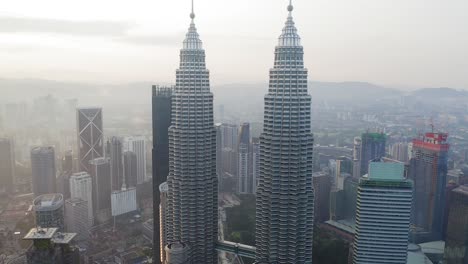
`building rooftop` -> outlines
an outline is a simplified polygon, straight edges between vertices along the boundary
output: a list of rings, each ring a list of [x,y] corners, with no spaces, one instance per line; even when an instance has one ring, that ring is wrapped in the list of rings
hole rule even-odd
[[[56,194],[46,194],[39,196],[34,200],[33,204],[36,211],[42,211],[55,210],[63,205],[63,195],[59,193],[54,193]]]
[[[79,173],[75,173],[70,177],[72,178],[79,179],[91,177],[90,176],[87,172],[77,172]]]
[[[399,181],[404,180],[404,164],[400,163],[388,162],[379,162],[381,161],[373,162],[375,161],[371,162],[369,166],[369,170],[368,179],[377,180],[382,180]]]
[[[66,233],[56,232],[54,236],[52,238],[52,242],[56,244],[69,244],[74,237],[76,237],[77,233]]]
[[[468,195],[468,185],[464,185],[460,186],[453,190],[453,192],[456,192],[461,194]]]
[[[57,232],[58,228],[41,228],[37,227],[39,228],[32,228],[26,235],[23,239],[26,240],[31,240],[48,239],[52,239],[52,238],[56,232]]]
[[[421,251],[421,247],[417,245],[413,244],[410,244],[408,247],[408,253],[407,264],[432,264],[432,261]]]

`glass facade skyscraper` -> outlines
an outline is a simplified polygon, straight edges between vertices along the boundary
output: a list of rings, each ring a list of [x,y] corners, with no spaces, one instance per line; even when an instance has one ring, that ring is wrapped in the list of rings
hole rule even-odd
[[[270,81],[268,93],[265,97],[263,132],[260,137],[260,178],[257,190],[256,243],[256,260],[260,263],[273,263],[278,264],[295,263],[312,264],[313,224],[314,196],[312,180],[312,169],[313,135],[311,131],[311,97],[308,93],[307,71],[304,67],[303,59],[304,53],[292,16],[293,6],[288,6],[289,15],[275,51],[275,59],[274,68],[270,70]]]

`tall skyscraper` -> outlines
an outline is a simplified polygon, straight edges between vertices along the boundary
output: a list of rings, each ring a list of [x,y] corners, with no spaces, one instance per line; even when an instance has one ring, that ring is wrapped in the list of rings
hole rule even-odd
[[[134,152],[130,151],[125,151],[123,154],[123,159],[124,181],[127,187],[136,187],[137,185],[137,156]]]
[[[90,161],[90,173],[92,180],[92,197],[93,203],[94,217],[97,222],[102,223],[110,219],[111,217],[111,189],[110,158],[98,158]]]
[[[77,123],[78,145],[78,151],[79,171],[89,171],[89,161],[104,156],[103,125],[102,112],[102,108],[78,108],[77,111]]]
[[[192,21],[180,52],[180,66],[176,74],[176,86],[173,94],[172,115],[172,124],[169,130],[169,160],[167,224],[167,244],[181,243],[190,248],[189,260],[193,263],[203,263],[208,264],[217,263],[217,253],[215,247],[218,237],[218,188],[216,170],[216,131],[214,126],[213,109],[213,95],[210,90],[209,75],[205,62],[205,53],[194,23],[195,15],[192,10],[191,17]]]
[[[74,173],[70,178],[70,191],[72,199],[78,198],[83,200],[87,202],[88,210],[88,220],[91,227],[94,223],[93,212],[92,189],[92,179],[90,175],[86,172]]]
[[[55,152],[53,147],[36,147],[31,150],[31,158],[32,180],[32,186],[33,192],[35,197],[45,194],[56,193],[56,175],[55,156]]]
[[[451,202],[449,212],[445,249],[444,264],[464,264],[468,263],[468,185],[463,185],[451,191]]]
[[[238,193],[251,193],[251,188],[252,184],[250,183],[252,174],[251,173],[251,163],[250,142],[250,123],[243,123],[239,129],[238,154],[238,170],[237,168],[238,175],[237,180],[238,178]]]
[[[166,215],[168,191],[168,186],[167,182],[165,182],[159,186],[160,199],[160,203],[159,207],[160,217],[159,222],[160,224],[158,228],[159,228],[160,236],[159,238],[160,240],[159,244],[160,248],[160,260],[162,264],[165,259],[166,259],[166,253],[164,248],[165,248],[167,236],[166,219]]]
[[[407,263],[407,258],[411,212],[413,186],[411,181],[404,178],[404,165],[400,163],[371,162],[369,166],[369,174],[361,178],[358,189],[356,220],[356,229],[354,242],[353,263],[358,264],[378,263],[380,264]]]
[[[122,190],[123,180],[123,174],[122,147],[122,143],[120,139],[116,137],[112,137],[108,143],[110,147],[109,153],[110,155],[111,169],[111,183],[112,191],[118,190]]]
[[[312,179],[312,171],[313,135],[311,131],[311,98],[307,90],[307,71],[304,67],[303,58],[303,48],[292,17],[293,7],[291,3],[288,7],[289,15],[275,50],[275,60],[274,67],[270,71],[270,81],[268,93],[265,97],[263,133],[260,138],[260,181],[257,189],[256,242],[256,260],[261,263],[273,263],[277,264],[296,263],[312,264],[314,194]]]
[[[418,229],[421,234],[420,237],[427,237],[423,240],[437,240],[442,238],[444,213],[445,207],[445,197],[447,170],[447,165],[449,145],[447,142],[448,135],[444,133],[426,133],[425,136],[413,140],[412,155],[408,171],[408,177],[414,181],[415,196],[413,202],[413,209],[412,222]],[[416,235],[415,242],[424,242]]]
[[[389,153],[393,159],[403,162],[408,162],[408,143],[404,142],[393,143],[389,148]]]
[[[79,241],[86,241],[89,237],[89,231],[91,227],[89,222],[88,209],[88,202],[79,198],[73,198],[65,201],[65,219],[66,231],[72,233],[77,233],[76,240]]]
[[[369,164],[372,160],[379,159],[385,157],[386,153],[385,149],[386,141],[386,135],[382,133],[377,133],[367,132],[362,134],[361,139],[361,162],[360,167],[361,173],[360,177],[368,173]]]
[[[4,138],[0,138],[0,193],[14,193],[14,185],[15,165],[15,161],[13,141],[9,139]]]
[[[63,232],[64,230],[64,202],[62,194],[45,194],[43,195],[37,196],[33,202],[33,207],[35,214],[36,226],[44,228],[57,228]]]
[[[68,152],[67,150],[62,159],[62,172],[72,172],[73,170],[73,153],[70,149]]]
[[[126,137],[124,141],[125,143],[125,150],[134,152],[136,154],[137,168],[136,166],[137,171],[137,175],[136,176],[137,180],[137,184],[142,184],[146,179],[147,181],[146,170],[146,146],[145,139],[142,135],[137,137]]]
[[[252,193],[256,195],[257,189],[257,188],[260,176],[260,143],[259,138],[253,138],[252,141],[252,148],[251,146],[252,154]]]
[[[361,138],[357,137],[354,138],[353,158],[353,177],[356,179],[360,178],[361,174],[361,152],[362,142]]]
[[[171,123],[172,88],[166,87],[152,86],[152,111],[153,141],[152,156],[153,178],[153,219],[154,225],[153,246],[154,250],[153,255],[153,260],[156,264],[160,264],[164,261],[165,252],[164,250],[165,244],[161,242],[166,238],[165,233],[161,233],[160,227],[162,224],[163,215],[159,209],[162,202],[160,198],[160,185],[166,182],[169,171],[169,141],[168,130]]]

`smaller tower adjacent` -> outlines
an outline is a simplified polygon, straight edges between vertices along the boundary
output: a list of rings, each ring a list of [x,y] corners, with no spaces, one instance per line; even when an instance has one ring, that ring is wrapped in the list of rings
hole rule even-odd
[[[358,190],[356,220],[356,228],[354,244],[353,263],[358,264],[377,263],[381,264],[400,263],[406,263],[408,246],[413,186],[412,181],[404,178],[404,164],[398,163],[372,161],[369,166],[369,173],[360,179]]]

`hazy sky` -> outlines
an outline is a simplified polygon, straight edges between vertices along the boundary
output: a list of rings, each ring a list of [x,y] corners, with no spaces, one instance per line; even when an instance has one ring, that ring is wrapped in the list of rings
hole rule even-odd
[[[2,2],[0,10],[0,78],[42,78],[46,79],[112,83],[142,81],[152,81],[156,83],[170,83],[174,82],[181,44],[189,24],[190,0],[86,0],[74,1],[52,0],[16,0]],[[305,60],[311,79],[323,81],[367,81],[385,85],[414,86],[448,86],[468,89],[468,0],[294,0],[294,16],[306,53]],[[207,61],[213,84],[245,82],[267,82],[269,69],[273,64],[273,51],[287,15],[287,0],[196,0],[196,24],[207,52]]]

